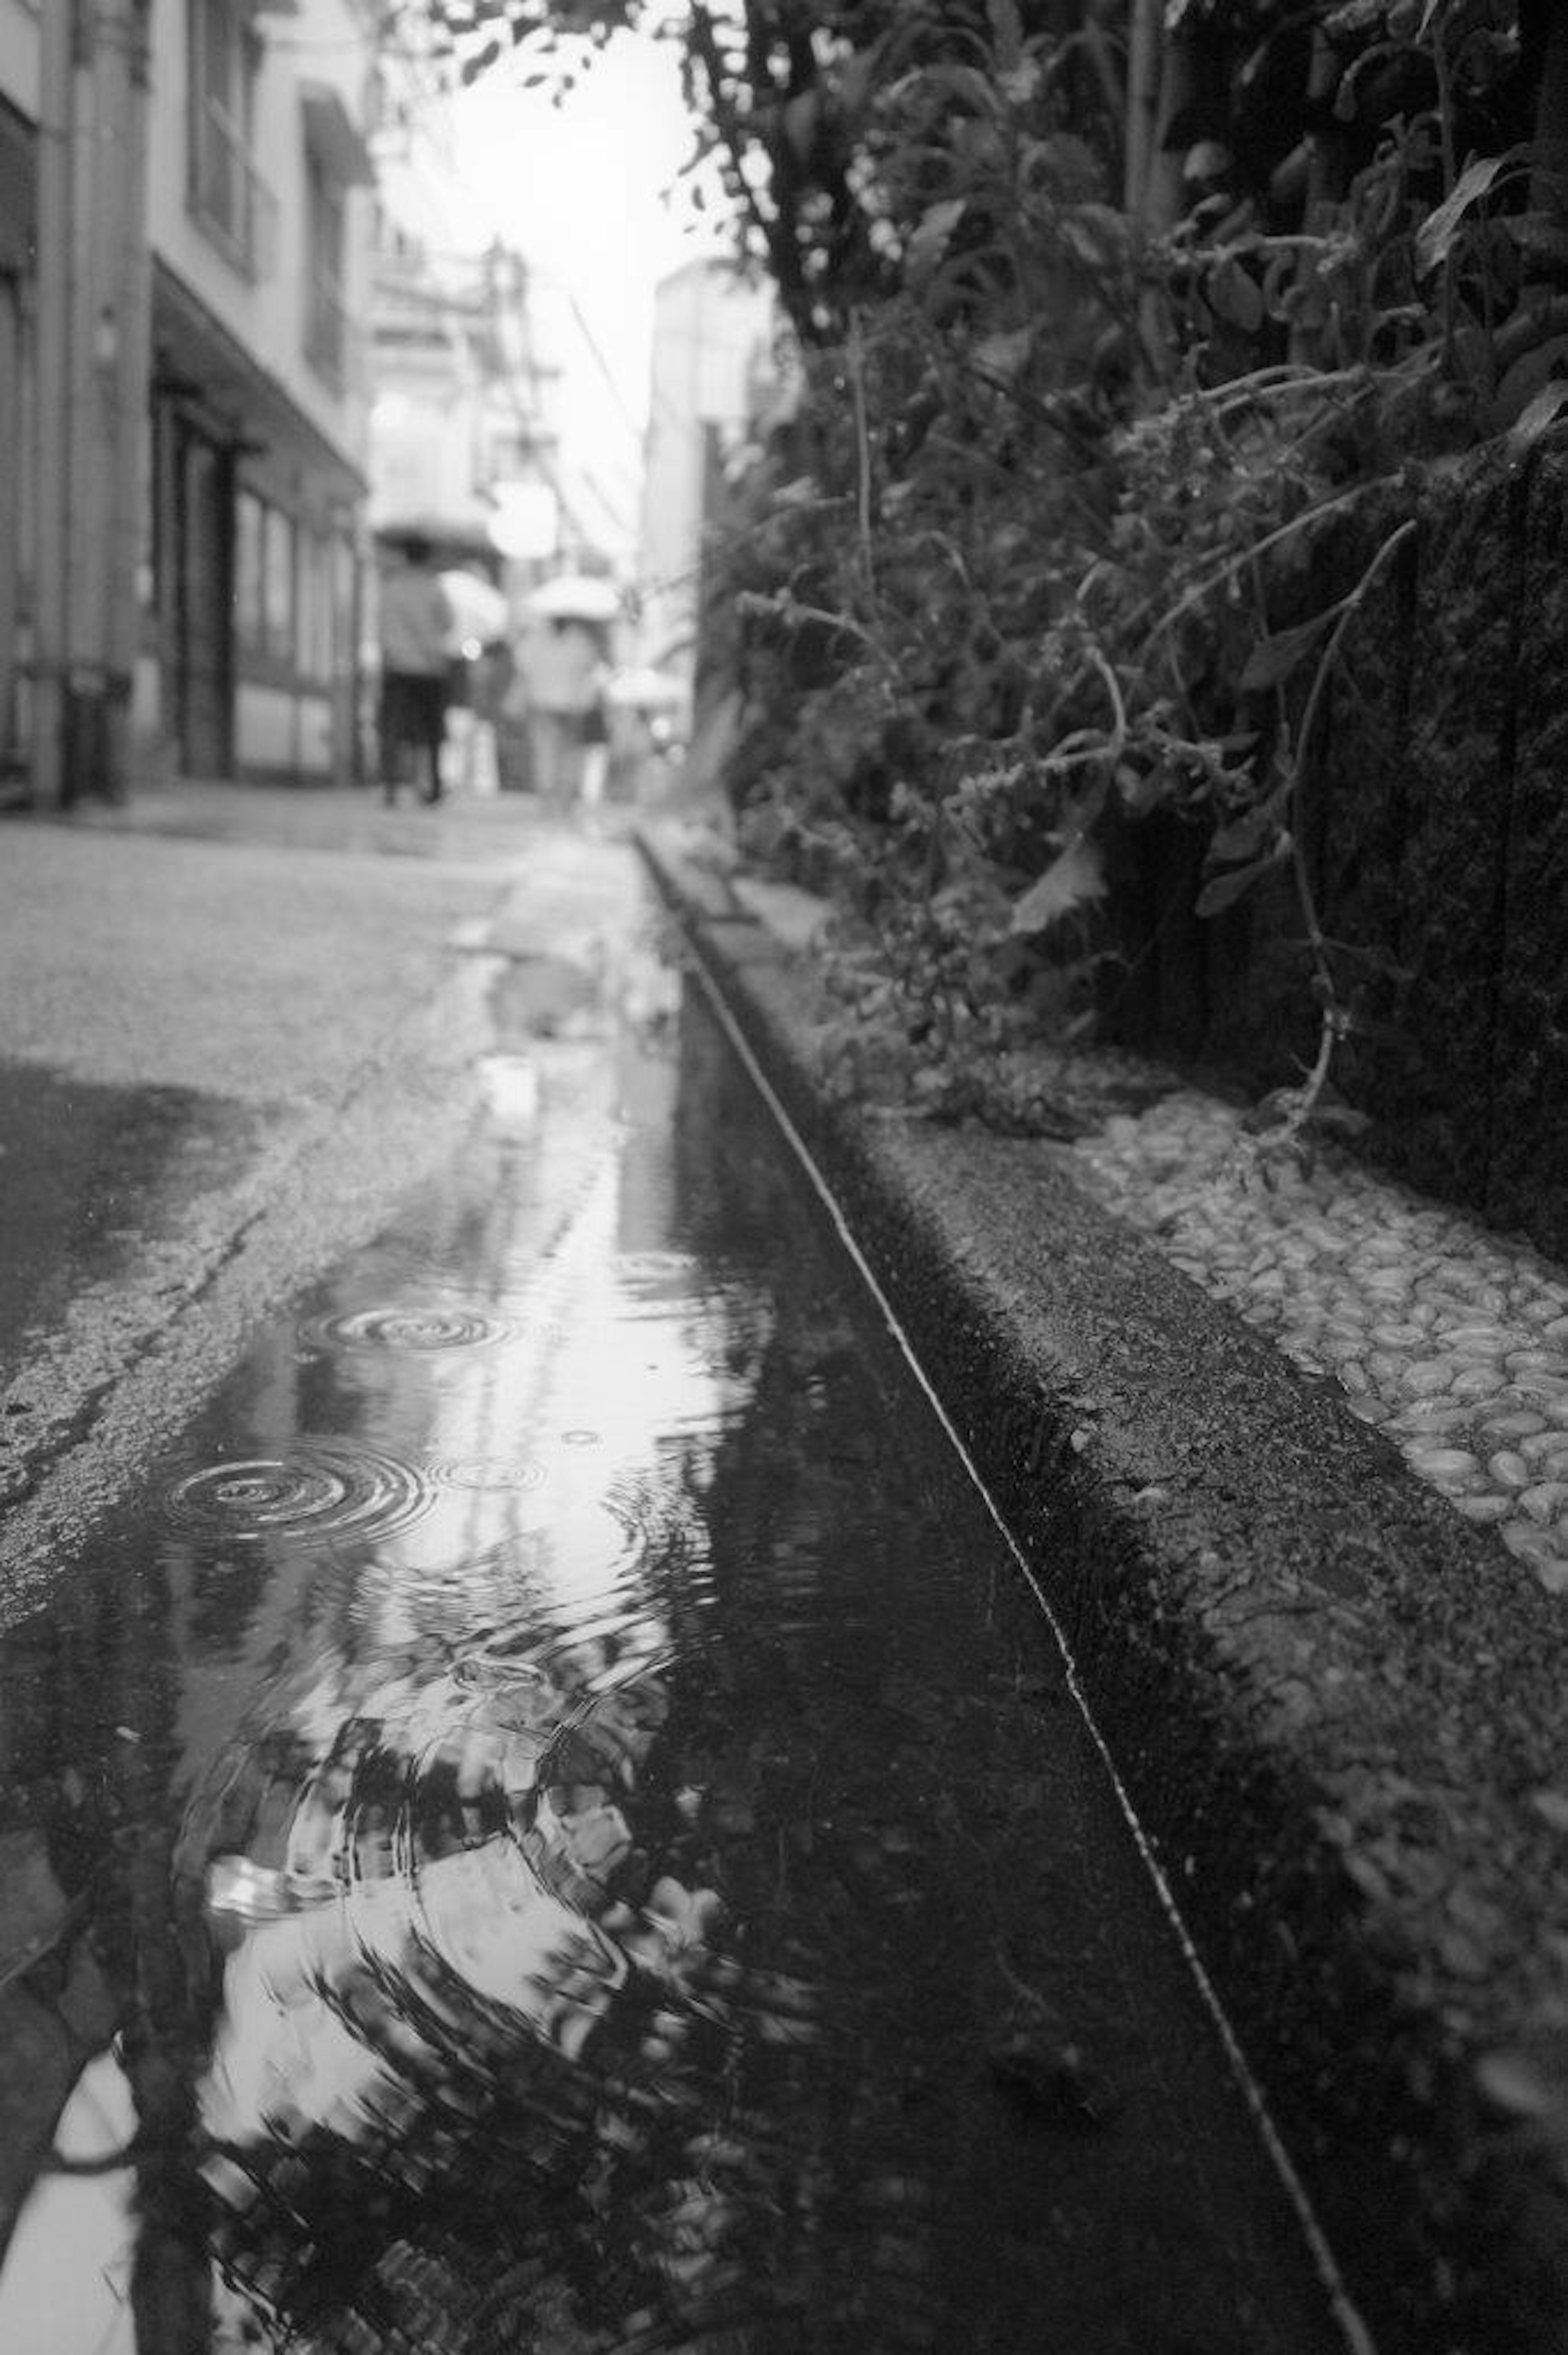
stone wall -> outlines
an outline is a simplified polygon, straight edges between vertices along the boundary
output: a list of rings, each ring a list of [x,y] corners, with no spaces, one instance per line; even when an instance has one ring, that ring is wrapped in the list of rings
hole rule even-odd
[[[1335,1066],[1340,1092],[1372,1119],[1365,1149],[1395,1173],[1568,1257],[1568,455],[1540,448],[1527,456],[1494,450],[1393,491],[1323,549],[1313,603],[1325,605],[1357,580],[1382,538],[1407,514],[1419,527],[1376,584],[1352,627],[1344,670],[1330,693],[1298,816],[1325,932],[1335,943],[1342,986],[1355,986],[1359,1028]],[[1192,915],[1203,842],[1196,829],[1160,817],[1126,829],[1113,862],[1116,914],[1127,965],[1108,986],[1108,1013],[1122,1039],[1256,1093],[1299,1077],[1316,1047],[1317,1021],[1300,911],[1285,874],[1207,922]]]

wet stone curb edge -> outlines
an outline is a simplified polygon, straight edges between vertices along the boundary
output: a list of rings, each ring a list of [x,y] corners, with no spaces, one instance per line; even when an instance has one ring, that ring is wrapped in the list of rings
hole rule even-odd
[[[1568,2341],[1568,1634],[1561,1601],[1411,1476],[1335,1399],[1074,1186],[1065,1155],[1049,1145],[854,1114],[816,1087],[812,971],[739,908],[723,882],[647,835],[640,847],[696,954],[834,1190],[851,1228],[1063,1625],[1089,1704],[1383,2355],[1561,2355]]]

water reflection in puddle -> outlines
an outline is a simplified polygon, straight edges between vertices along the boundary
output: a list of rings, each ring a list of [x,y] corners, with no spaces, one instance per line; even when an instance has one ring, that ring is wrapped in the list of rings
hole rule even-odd
[[[449,1183],[258,1344],[198,1429],[50,1610],[0,1646],[3,1750],[0,2161],[0,2343],[10,2355],[268,2348],[294,2355],[830,2350],[1308,2350],[1337,2344],[1284,2205],[1264,2170],[1033,1618],[914,1395],[784,1178],[780,1152],[703,1015],[558,1039],[500,1059],[490,1118]]]

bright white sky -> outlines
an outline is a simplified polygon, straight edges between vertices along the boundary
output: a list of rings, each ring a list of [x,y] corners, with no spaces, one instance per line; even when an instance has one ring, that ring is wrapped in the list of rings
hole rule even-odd
[[[694,216],[684,190],[662,199],[692,148],[693,131],[681,97],[675,51],[648,37],[620,35],[599,54],[559,109],[552,108],[548,86],[524,90],[523,80],[554,62],[523,48],[456,101],[458,158],[464,183],[460,237],[477,245],[497,236],[533,262],[540,279],[565,291],[546,306],[544,325],[567,372],[562,389],[563,472],[597,475],[634,534],[641,434],[647,410],[652,290],[660,279],[699,254],[730,250],[713,212]],[[600,520],[585,498],[582,521],[592,529]]]

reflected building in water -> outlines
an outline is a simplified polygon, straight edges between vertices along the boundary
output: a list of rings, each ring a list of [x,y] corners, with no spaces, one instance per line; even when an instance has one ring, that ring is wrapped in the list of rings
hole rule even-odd
[[[441,2237],[472,2231],[480,2169],[527,2185],[546,2211],[525,2266],[530,2317],[571,2305],[557,2254],[592,2235],[594,2182],[666,2142],[685,2048],[724,2034],[720,1908],[696,1875],[690,1804],[656,1767],[673,1663],[700,1644],[708,1575],[700,1497],[721,1432],[749,1395],[767,1310],[671,1245],[677,1071],[670,982],[608,944],[576,1036],[537,1044],[531,1090],[503,1063],[465,1171],[261,1342],[207,1423],[206,1460],[169,1466],[158,1508],[113,1531],[65,1602],[11,1641],[4,1761],[11,1971],[0,2004],[8,2100],[0,2343],[46,2355],[111,2347],[204,2350],[249,2318],[334,2312],[333,2235],[355,2208],[354,2244],[405,2307],[440,2276]],[[478,2246],[421,2348],[462,2347]],[[74,2311],[58,2290],[69,2250],[91,2252]]]

